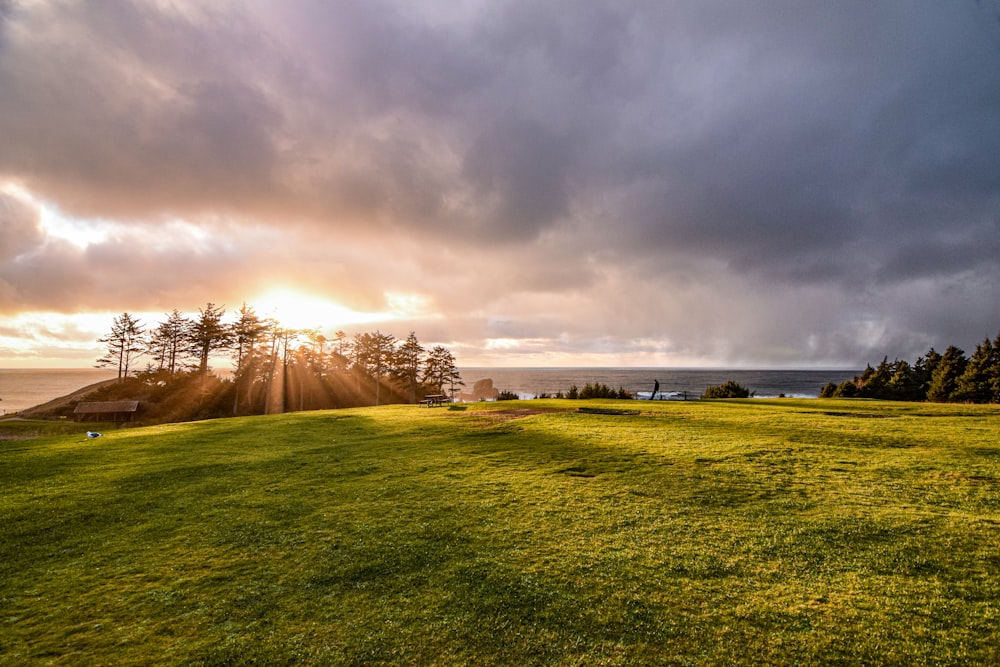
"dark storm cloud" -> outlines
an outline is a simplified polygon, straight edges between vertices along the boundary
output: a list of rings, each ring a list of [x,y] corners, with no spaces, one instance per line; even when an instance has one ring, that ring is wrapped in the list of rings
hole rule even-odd
[[[130,3],[59,7],[60,19],[51,29],[30,21],[29,50],[13,57],[5,88],[14,92],[0,117],[15,138],[4,161],[13,174],[33,168],[56,189],[105,191],[108,210],[134,199],[136,209],[229,209],[353,219],[372,215],[394,224],[407,215],[420,224],[469,224],[528,238],[563,219],[584,190],[629,196],[628,204],[616,209],[622,244],[655,242],[720,253],[755,264],[819,245],[839,248],[870,226],[896,223],[877,219],[897,199],[916,197],[996,205],[1000,92],[994,83],[1000,40],[987,12],[970,3],[908,11],[894,3],[842,3],[804,8],[795,2],[748,6],[712,3],[664,8],[657,3],[510,3],[486,9],[469,22],[438,27],[418,10],[378,3],[292,3],[283,19],[286,32],[220,11],[173,15]],[[433,157],[439,150],[456,158],[450,170]],[[899,224],[937,225],[936,218]],[[41,104],[52,94],[61,105]]]
[[[224,210],[261,202],[262,195],[275,191],[269,179],[275,158],[271,128],[280,124],[280,117],[255,82],[242,75],[257,62],[227,26],[211,20],[198,27],[147,5],[115,2],[89,6],[76,3],[16,5],[5,31],[11,46],[0,63],[0,85],[6,92],[0,105],[0,132],[5,138],[0,171],[24,182],[73,213],[96,216],[157,217],[165,211]]]
[[[886,282],[899,282],[922,278],[936,278],[983,271],[995,274],[997,259],[1000,255],[1000,214],[995,221],[976,227],[971,226],[957,229],[948,229],[918,238],[908,238],[900,242],[887,253],[887,259],[880,269],[878,277]]]
[[[257,245],[267,234],[240,235],[239,227],[287,230],[280,256],[298,280],[338,285],[341,297],[377,305],[383,291],[421,282],[421,275],[449,276],[434,294],[439,313],[468,323],[468,336],[502,337],[487,324],[491,309],[532,338],[659,339],[692,356],[853,359],[885,345],[920,346],[951,325],[956,301],[970,312],[968,327],[994,328],[1000,280],[1000,30],[998,2],[596,2],[301,2],[284,3],[0,3],[0,174],[71,214],[125,222],[155,238],[176,216],[229,237],[209,240],[199,250],[154,243],[130,254],[112,239],[91,247],[117,279],[143,267],[180,266],[207,286],[252,279],[276,245]],[[61,284],[86,271],[82,254],[51,242],[2,269],[8,292],[39,303],[56,303]],[[7,243],[40,243],[37,227],[19,220],[2,231],[4,263],[12,256]],[[173,294],[176,287],[148,272],[122,294]],[[67,290],[82,303],[116,282],[93,275]],[[714,339],[735,312],[743,319],[747,340]],[[364,258],[374,255],[387,270],[368,270]],[[634,287],[652,278],[662,281],[648,293]],[[326,267],[318,245],[337,248]],[[482,311],[479,324],[463,318],[472,306]],[[948,298],[927,285],[952,286]]]
[[[729,259],[739,268],[770,274],[771,268],[799,264],[817,251],[842,256],[845,276],[852,254],[862,251],[878,268],[903,236],[949,227],[980,226],[994,214],[998,202],[996,137],[1000,136],[1000,113],[995,84],[1000,34],[979,24],[975,6],[952,6],[938,13],[923,4],[920,21],[886,12],[884,4],[858,6],[838,3],[808,14],[817,25],[807,31],[772,14],[773,19],[733,33],[733,43],[720,42],[728,34],[710,32],[699,54],[710,63],[728,50],[737,62],[717,73],[726,89],[710,88],[693,100],[711,121],[704,133],[691,121],[681,141],[670,138],[648,149],[645,160],[628,161],[642,154],[633,147],[618,154],[631,169],[622,186],[634,193],[628,204],[642,245],[679,246]],[[830,13],[844,14],[831,27],[845,30],[828,34]],[[860,46],[849,30],[852,25],[864,36]],[[782,276],[788,279],[810,279],[807,273]],[[813,45],[802,44],[803,33],[816,41]]]
[[[572,150],[567,138],[558,136],[532,123],[504,120],[485,129],[469,150],[464,163],[463,176],[472,184],[484,224],[518,238],[526,232],[534,233],[558,220],[567,213],[569,195],[565,180]]]

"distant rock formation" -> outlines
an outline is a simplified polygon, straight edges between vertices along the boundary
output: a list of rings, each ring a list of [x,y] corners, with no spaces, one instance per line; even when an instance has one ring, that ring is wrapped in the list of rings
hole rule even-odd
[[[489,377],[475,382],[471,392],[462,392],[460,395],[460,400],[465,401],[496,400],[500,393],[498,389],[493,386],[493,380]]]

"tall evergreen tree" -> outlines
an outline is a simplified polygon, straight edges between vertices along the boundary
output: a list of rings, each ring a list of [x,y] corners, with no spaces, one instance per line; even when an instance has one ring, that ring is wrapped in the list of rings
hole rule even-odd
[[[952,345],[948,347],[934,368],[927,394],[927,400],[935,402],[947,402],[953,399],[957,381],[964,372],[966,363],[966,359],[964,351]]]
[[[954,400],[978,403],[988,403],[993,401],[993,374],[996,368],[998,351],[994,349],[991,339],[988,338],[978,345],[966,364],[963,372],[956,382],[953,396]]]
[[[892,400],[915,401],[923,400],[924,394],[920,377],[914,368],[906,360],[896,360],[891,368],[892,373],[887,385],[886,398]]]
[[[149,340],[149,352],[157,363],[157,371],[167,371],[171,376],[182,369],[185,344],[192,322],[175,309],[151,332]]]
[[[329,339],[317,329],[309,329],[302,332],[305,337],[307,344],[300,347],[301,360],[307,367],[310,373],[317,378],[323,378],[332,370],[331,363],[332,352],[328,348]]]
[[[892,375],[886,355],[877,368],[872,368],[869,364],[857,383],[859,390],[859,396],[866,398],[885,398],[890,380]]]
[[[362,386],[361,382],[363,377],[370,376],[368,359],[370,355],[371,342],[370,342],[371,334],[364,332],[355,334],[349,348],[351,364],[351,368],[356,379],[357,385],[357,394],[361,394]]]
[[[342,372],[346,372],[350,366],[350,359],[352,347],[351,342],[344,331],[338,330],[334,335],[332,343],[332,350],[329,355],[329,364],[335,371]]]
[[[393,372],[394,379],[407,391],[411,403],[416,403],[421,363],[422,358],[425,351],[417,339],[415,332],[411,331],[409,335],[396,351],[395,356]]]
[[[391,334],[384,334],[378,330],[369,338],[372,344],[368,358],[370,363],[371,374],[375,381],[375,406],[380,405],[380,399],[382,379],[392,372],[396,341],[395,337]]]
[[[256,345],[266,330],[268,325],[265,321],[256,314],[253,308],[244,303],[239,311],[237,320],[232,324],[230,333],[234,366],[234,373],[238,374],[241,370],[245,360],[251,356]]]
[[[143,339],[144,328],[139,320],[127,312],[123,312],[120,316],[114,317],[110,334],[97,341],[107,346],[106,354],[95,362],[97,367],[117,367],[119,381],[127,377],[133,361],[144,353],[147,347],[147,342]]]
[[[933,373],[942,356],[932,346],[927,353],[923,357],[919,357],[914,367],[915,372],[917,379],[921,386],[921,400],[926,399],[927,393],[929,389]]]
[[[261,357],[257,352],[257,346],[262,340],[269,326],[268,322],[257,316],[253,308],[244,303],[239,312],[238,318],[231,328],[232,348],[234,367],[233,373],[235,386],[233,410],[234,415],[239,413],[239,407],[242,393],[241,388],[246,388],[246,403],[251,405],[253,396],[253,386],[257,378],[258,367]]]
[[[346,358],[350,355],[351,342],[348,340],[347,335],[343,330],[339,330],[335,333],[334,344],[336,354]]]
[[[372,379],[374,384],[373,391],[375,405],[379,405],[381,400],[381,389],[382,379],[391,372],[396,341],[395,337],[377,330],[375,333],[363,333],[355,336],[353,347],[354,366],[367,376]]]
[[[224,307],[215,305],[209,301],[205,308],[199,309],[199,317],[194,322],[190,330],[189,340],[191,353],[198,361],[198,371],[205,374],[208,370],[208,361],[211,354],[225,349],[230,343],[232,334],[231,330],[222,320],[225,312]]]
[[[266,343],[261,351],[262,361],[263,408],[264,414],[275,414],[284,410],[284,398],[283,374],[278,372],[278,362],[282,344],[283,330],[275,319],[269,317],[266,333]]]
[[[294,360],[294,355],[289,353],[294,350],[293,346],[302,334],[301,330],[286,328],[278,328],[275,333],[278,349],[281,355],[280,394],[280,405],[275,406],[277,412],[284,412],[288,410],[290,389],[289,366]]]
[[[444,394],[444,386],[449,386],[453,398],[456,385],[464,386],[453,355],[447,348],[439,345],[434,347],[427,355],[424,361],[423,382],[433,388],[439,394]]]

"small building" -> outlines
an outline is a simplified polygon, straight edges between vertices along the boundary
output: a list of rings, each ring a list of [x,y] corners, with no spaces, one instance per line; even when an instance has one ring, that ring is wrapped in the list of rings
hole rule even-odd
[[[139,401],[134,400],[121,400],[117,401],[81,402],[76,406],[73,413],[75,421],[82,422],[130,422],[139,409]]]

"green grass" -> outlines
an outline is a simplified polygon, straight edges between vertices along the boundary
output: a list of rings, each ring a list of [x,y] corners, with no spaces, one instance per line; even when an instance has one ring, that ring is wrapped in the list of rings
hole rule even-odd
[[[470,405],[465,411],[396,406],[103,431],[105,437],[88,441],[83,431],[0,442],[0,664],[112,665],[184,664],[752,665],[771,664],[961,665],[1000,664],[1000,413],[996,406],[926,405],[861,401],[751,400],[692,402],[587,401],[587,407],[642,411],[638,414],[578,414],[579,401],[537,401]]]

